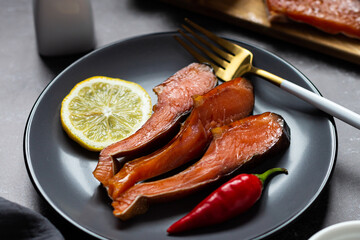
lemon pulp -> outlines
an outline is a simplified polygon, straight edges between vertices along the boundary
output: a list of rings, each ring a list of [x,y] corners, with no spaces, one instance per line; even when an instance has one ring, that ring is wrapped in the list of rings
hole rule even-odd
[[[60,115],[63,128],[70,137],[84,147],[93,151],[99,151],[111,144],[127,137],[133,133],[143,125],[151,115],[152,109],[151,99],[147,92],[138,84],[120,79],[100,76],[96,76],[78,83],[63,100],[62,103]]]

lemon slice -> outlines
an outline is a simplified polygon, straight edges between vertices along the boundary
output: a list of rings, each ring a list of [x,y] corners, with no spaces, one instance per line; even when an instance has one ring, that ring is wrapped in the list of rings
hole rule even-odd
[[[152,111],[151,99],[147,92],[139,84],[119,79],[100,76],[95,76],[78,83],[63,100],[60,114],[62,126],[68,135],[82,146],[92,151],[100,151],[105,147],[126,137],[132,134],[144,124],[150,116]]]

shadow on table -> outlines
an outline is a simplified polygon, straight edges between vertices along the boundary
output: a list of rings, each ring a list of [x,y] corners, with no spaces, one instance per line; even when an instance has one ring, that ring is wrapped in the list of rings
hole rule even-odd
[[[41,59],[44,64],[49,70],[53,76],[54,77],[61,73],[61,72],[73,63],[85,55],[87,54],[85,53],[81,54],[77,54],[75,55],[50,57],[40,56]]]
[[[40,213],[48,219],[62,234],[65,239],[66,240],[70,239],[68,240],[75,239],[80,240],[84,239],[89,240],[94,240],[98,238],[93,237],[79,229],[66,220],[61,216],[54,210],[44,201],[41,198],[41,202],[39,199],[39,204],[41,209]]]

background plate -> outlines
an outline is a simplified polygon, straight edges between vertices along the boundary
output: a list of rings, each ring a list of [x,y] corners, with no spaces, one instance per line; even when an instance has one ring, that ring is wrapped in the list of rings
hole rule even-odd
[[[189,211],[214,188],[208,189],[186,198],[161,205],[152,205],[148,213],[123,222],[112,215],[111,203],[104,190],[91,174],[96,167],[98,154],[87,151],[71,140],[62,129],[59,115],[62,100],[77,82],[96,75],[120,78],[139,83],[149,92],[154,104],[157,100],[152,88],[194,60],[173,38],[174,33],[161,33],[138,37],[113,44],[92,52],[71,65],[55,78],[43,91],[36,102],[29,116],[24,135],[24,154],[29,174],[36,188],[49,204],[62,216],[77,227],[90,234],[99,238],[120,239],[139,239],[144,236],[148,239],[177,238],[172,236],[167,236],[166,230],[170,225]],[[257,77],[249,76],[255,87],[255,114],[267,111],[272,111],[283,116],[291,129],[291,145],[285,153],[275,159],[271,159],[248,171],[259,173],[271,167],[286,167],[289,171],[289,175],[278,175],[266,186],[261,199],[250,211],[226,223],[213,227],[194,231],[181,236],[187,239],[237,239],[260,238],[271,234],[285,226],[301,214],[319,195],[329,178],[335,162],[337,149],[337,137],[333,119],[304,102]],[[312,91],[319,93],[308,79],[292,66],[275,55],[251,45],[237,42],[254,53],[254,65],[272,72]]]

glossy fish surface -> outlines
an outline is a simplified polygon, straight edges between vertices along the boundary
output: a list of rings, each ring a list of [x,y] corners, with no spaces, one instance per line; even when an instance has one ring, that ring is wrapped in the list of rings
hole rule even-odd
[[[246,117],[252,113],[254,105],[254,96],[253,87],[249,81],[244,78],[237,78],[233,80],[222,84],[204,94],[193,97],[194,101],[194,107],[190,115],[186,120],[180,131],[170,142],[161,149],[151,154],[126,163],[114,177],[109,180],[108,191],[109,195],[112,199],[116,199],[121,193],[138,182],[149,179],[174,169],[192,160],[196,160],[202,156],[212,139],[211,129],[228,124],[236,120]]]
[[[213,140],[202,158],[198,161],[183,171],[170,177],[151,182],[140,183],[130,188],[113,201],[114,215],[123,220],[128,219],[136,215],[145,213],[151,203],[170,200],[182,197],[191,193],[219,179],[224,176],[232,173],[246,163],[264,159],[271,154],[276,154],[282,152],[289,146],[290,140],[290,131],[284,119],[280,116],[273,113],[267,112],[262,114],[248,117],[234,122],[224,126],[212,129]]]
[[[348,36],[356,38],[360,38],[360,0],[323,0],[319,1],[307,0],[267,0],[267,3],[269,11],[273,20],[280,19],[286,17],[295,21],[302,22],[311,25],[324,31],[333,34],[342,33]]]
[[[158,103],[154,106],[152,115],[148,120],[141,128],[132,135],[103,149],[100,153],[99,160],[96,168],[93,172],[94,177],[106,187],[109,179],[118,171],[119,163],[115,158],[136,154],[145,150],[151,149],[171,133],[174,132],[174,128],[178,129],[181,118],[189,113],[193,106],[193,101],[192,96],[204,94],[216,86],[217,79],[213,72],[212,68],[207,65],[198,63],[192,63],[177,72],[162,83],[153,89],[158,98]]]

